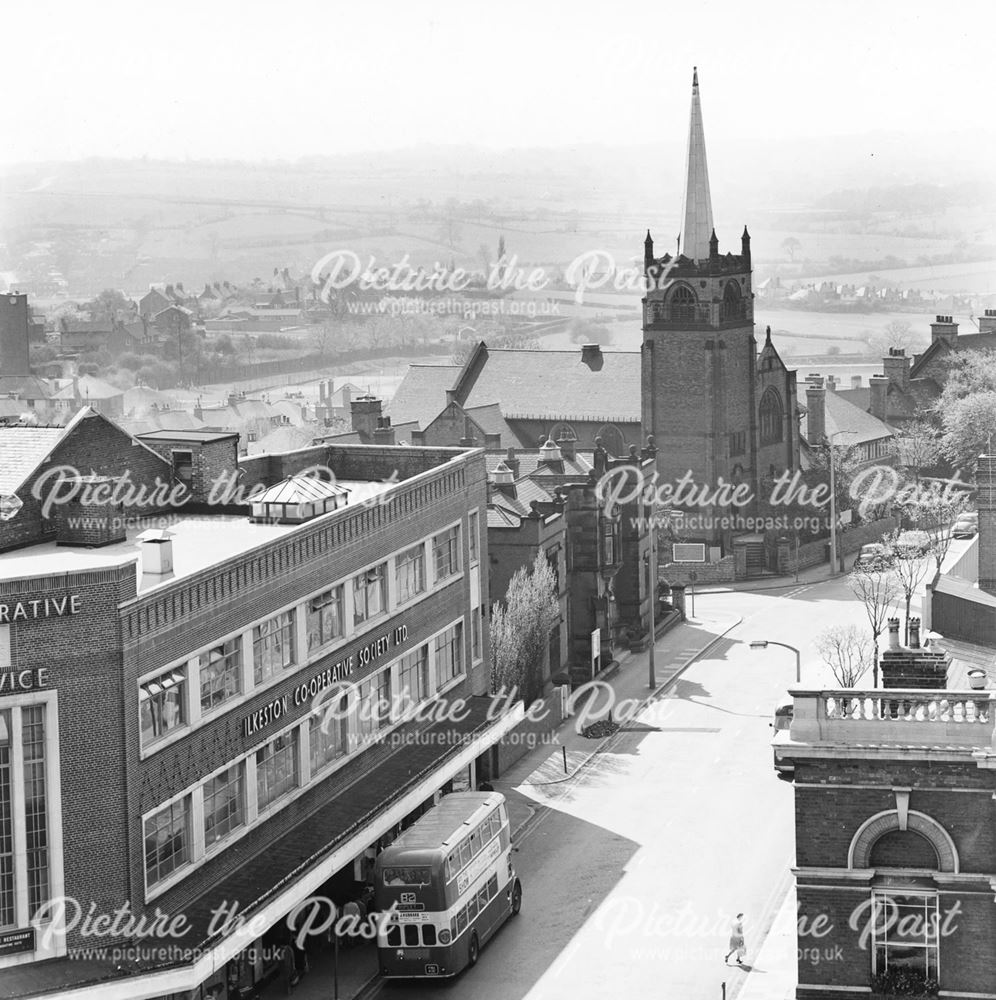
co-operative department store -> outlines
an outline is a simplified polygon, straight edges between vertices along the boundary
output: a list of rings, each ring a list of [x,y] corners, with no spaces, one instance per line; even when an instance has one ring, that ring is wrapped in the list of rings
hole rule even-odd
[[[266,974],[273,936],[289,912],[311,895],[356,890],[378,849],[442,791],[479,781],[494,746],[522,715],[495,712],[487,691],[485,466],[478,450],[339,446],[243,461],[243,481],[272,483],[269,509],[220,514],[207,508],[125,528],[128,536],[98,547],[70,546],[78,529],[59,511],[57,536],[0,554],[0,994],[75,996],[96,986],[102,998],[226,995]],[[110,478],[143,463],[148,476],[162,463],[197,495],[202,474],[236,465],[234,436],[197,433],[178,440],[158,431],[136,444],[96,415],[88,432],[107,439],[97,461],[78,421],[65,429],[1,428],[0,451],[16,431],[50,431],[50,437],[18,450],[23,494],[34,472],[83,451],[87,468]],[[453,722],[410,713],[438,694],[467,700]],[[138,941],[138,917],[183,917],[158,935]],[[97,533],[123,530],[105,511],[74,504]],[[338,485],[292,475],[317,462],[338,471]],[[66,934],[50,901],[70,898]],[[137,947],[110,955],[112,945]]]

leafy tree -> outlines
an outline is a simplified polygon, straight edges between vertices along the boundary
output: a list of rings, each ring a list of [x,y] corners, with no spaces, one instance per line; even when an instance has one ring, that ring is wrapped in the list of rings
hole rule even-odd
[[[854,624],[830,626],[818,634],[815,641],[816,647],[820,655],[830,668],[835,679],[842,688],[854,688],[870,666],[871,650],[868,638]]]
[[[794,262],[796,253],[803,247],[798,239],[793,236],[788,236],[782,241],[781,248],[790,256],[790,261]]]
[[[545,659],[548,653],[551,630],[560,622],[560,611],[554,571],[543,553],[538,553],[531,568],[520,567],[510,581],[504,602],[495,602],[492,609],[490,632],[492,652],[491,684],[494,694],[502,690],[520,692],[528,705],[542,695]]]
[[[936,406],[936,411],[942,426],[941,448],[944,454],[954,465],[969,469],[973,468],[976,457],[990,448],[993,434],[996,429],[996,351],[967,351],[951,362],[944,388]]]
[[[911,470],[915,482],[919,484],[921,472],[934,466],[940,461],[942,455],[939,430],[928,420],[918,418],[903,423],[897,430],[889,445],[889,452],[894,458],[897,467]]]
[[[887,566],[881,563],[873,563],[860,566],[852,571],[848,580],[850,588],[865,608],[872,635],[873,659],[873,686],[878,688],[878,639],[885,629],[890,612],[899,593],[899,585],[896,577]]]
[[[92,300],[84,304],[83,308],[89,313],[92,320],[102,320],[113,321],[133,312],[135,306],[123,293],[115,289],[105,289]]]

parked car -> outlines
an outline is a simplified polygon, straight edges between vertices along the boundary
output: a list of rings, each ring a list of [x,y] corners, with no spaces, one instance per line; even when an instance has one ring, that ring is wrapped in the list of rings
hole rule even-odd
[[[973,519],[962,516],[954,524],[952,530],[952,536],[956,539],[964,539],[974,537],[978,530],[977,518]]]
[[[863,545],[855,560],[853,569],[884,569],[891,565],[892,559],[886,546],[880,543],[868,543]]]

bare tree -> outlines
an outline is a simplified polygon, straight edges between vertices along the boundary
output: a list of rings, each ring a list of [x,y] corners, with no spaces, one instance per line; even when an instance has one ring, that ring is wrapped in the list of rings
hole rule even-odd
[[[873,686],[878,688],[878,639],[885,629],[889,615],[900,592],[898,580],[891,570],[879,561],[864,565],[859,565],[850,575],[848,581],[851,590],[864,606],[872,633],[873,653]]]
[[[830,668],[835,679],[842,688],[854,688],[870,666],[871,654],[870,643],[856,625],[831,625],[818,634],[815,641],[818,652]]]
[[[882,539],[892,560],[894,571],[905,600],[905,620],[904,643],[908,645],[910,612],[912,598],[923,579],[929,565],[930,547],[929,537],[923,532],[904,532],[899,527]]]

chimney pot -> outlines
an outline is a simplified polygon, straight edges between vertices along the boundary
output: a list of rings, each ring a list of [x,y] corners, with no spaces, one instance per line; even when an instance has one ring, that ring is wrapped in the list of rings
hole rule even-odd
[[[594,371],[598,371],[602,368],[604,361],[600,345],[596,344],[584,344],[582,347],[581,361]]]

